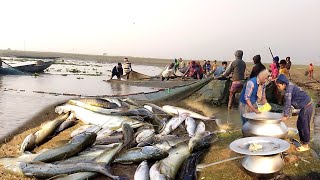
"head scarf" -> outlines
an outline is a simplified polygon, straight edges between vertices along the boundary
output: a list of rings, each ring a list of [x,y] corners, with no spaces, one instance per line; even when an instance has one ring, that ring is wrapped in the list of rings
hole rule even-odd
[[[259,55],[255,55],[253,58],[254,64],[256,64],[260,62],[261,62],[261,56]]]

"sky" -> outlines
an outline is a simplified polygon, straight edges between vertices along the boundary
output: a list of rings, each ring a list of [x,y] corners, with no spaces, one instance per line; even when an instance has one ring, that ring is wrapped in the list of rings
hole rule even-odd
[[[47,51],[102,55],[104,53],[113,56],[130,56],[174,59],[178,58],[198,60],[224,60],[229,61],[234,59],[234,52],[239,49],[244,50],[244,61],[251,61],[253,56],[259,53],[262,57],[262,62],[271,62],[271,57],[268,47],[272,49],[274,55],[278,55],[282,59],[289,55],[293,63],[302,64],[313,62],[320,65],[320,0],[157,0],[26,0],[0,0],[0,15],[1,19],[0,40],[0,49],[5,49],[35,51]]]

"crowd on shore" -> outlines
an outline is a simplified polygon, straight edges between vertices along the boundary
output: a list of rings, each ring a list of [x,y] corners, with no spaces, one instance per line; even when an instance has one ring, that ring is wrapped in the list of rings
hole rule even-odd
[[[167,65],[162,74],[162,80],[177,76],[177,74],[181,73],[183,78],[187,78],[200,79],[213,76],[217,79],[221,79],[230,77],[232,83],[229,90],[229,96],[228,109],[232,109],[234,99],[236,93],[240,93],[239,108],[242,123],[245,124],[247,120],[243,115],[245,113],[253,112],[258,114],[270,110],[271,106],[267,101],[265,89],[267,83],[272,83],[276,86],[274,94],[281,97],[284,108],[282,121],[286,121],[290,114],[291,108],[300,109],[300,111],[297,122],[297,127],[302,146],[296,148],[297,151],[305,151],[309,150],[310,134],[310,123],[312,116],[314,106],[312,101],[308,94],[299,87],[289,81],[291,78],[290,71],[292,63],[289,56],[282,60],[277,56],[273,57],[273,61],[267,69],[261,62],[261,56],[257,55],[252,58],[254,65],[248,78],[246,77],[245,72],[247,67],[245,61],[242,60],[243,54],[243,50],[237,50],[235,53],[235,59],[227,67],[227,62],[223,61],[220,67],[215,60],[212,65],[210,61],[206,61],[201,65],[200,61],[192,61],[187,64],[180,58],[179,60],[175,59],[174,62]],[[313,77],[313,64],[311,63],[306,73],[309,77],[310,81]]]

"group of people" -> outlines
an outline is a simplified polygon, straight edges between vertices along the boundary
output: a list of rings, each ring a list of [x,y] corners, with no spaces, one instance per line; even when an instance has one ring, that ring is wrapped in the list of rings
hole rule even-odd
[[[310,125],[313,109],[312,101],[308,94],[299,87],[289,81],[290,77],[289,71],[291,67],[290,57],[287,57],[286,60],[282,60],[278,63],[279,59],[277,56],[274,58],[269,70],[262,64],[260,54],[253,57],[254,66],[251,72],[249,80],[245,81],[245,75],[246,63],[242,60],[243,52],[244,51],[238,50],[235,53],[235,60],[231,62],[227,69],[222,76],[229,76],[232,72],[232,83],[230,89],[228,108],[231,108],[233,97],[236,92],[241,92],[240,97],[239,107],[242,123],[245,124],[247,120],[242,114],[249,112],[261,113],[259,110],[258,106],[267,104],[266,93],[266,83],[270,80],[276,84],[278,90],[284,93],[284,108],[282,121],[286,121],[289,117],[292,105],[295,109],[300,109],[297,122],[297,128],[299,132],[299,136],[302,143],[302,146],[296,148],[297,151],[305,151],[309,150],[310,134]]]
[[[164,69],[161,74],[161,79],[163,80],[167,79],[168,81],[170,77],[174,77],[181,76],[183,80],[185,78],[197,79],[201,79],[205,77],[213,76],[217,77],[221,75],[225,70],[227,66],[227,62],[223,61],[221,66],[219,66],[218,67],[216,59],[214,62],[215,63],[211,65],[209,60],[204,60],[204,63],[201,65],[200,61],[192,61],[188,62],[188,66],[185,61],[182,60],[182,58],[178,58],[180,59],[175,59],[173,63],[168,64]]]
[[[130,62],[129,62],[128,58],[124,58],[124,66],[123,68],[121,63],[119,63],[115,66],[114,66],[112,70],[112,74],[110,79],[112,79],[115,75],[119,81],[120,80],[122,75],[124,75],[130,72],[131,70],[132,72],[132,67]]]

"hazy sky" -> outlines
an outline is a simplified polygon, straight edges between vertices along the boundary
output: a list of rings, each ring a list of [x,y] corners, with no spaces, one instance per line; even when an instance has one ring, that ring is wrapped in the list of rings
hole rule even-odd
[[[168,58],[181,57],[187,59],[207,59],[232,60],[235,49],[240,49],[244,50],[244,59],[249,62],[255,54],[261,54],[264,62],[270,62],[269,45],[274,53],[282,58],[286,56],[291,56],[293,62],[306,63],[313,61],[320,64],[320,0],[157,0],[52,0],[0,0],[1,27],[0,34],[0,50],[9,48],[19,50],[69,52],[73,53],[121,55],[145,57]]]

